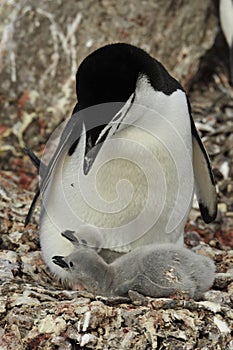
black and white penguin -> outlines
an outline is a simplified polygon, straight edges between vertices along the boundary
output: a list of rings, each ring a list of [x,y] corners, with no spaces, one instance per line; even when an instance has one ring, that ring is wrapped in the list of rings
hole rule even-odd
[[[219,5],[219,10],[220,24],[225,37],[227,43],[229,47],[229,59],[230,67],[229,72],[230,70],[229,78],[230,84],[233,85],[233,0],[220,0]]]
[[[99,230],[103,238],[102,256],[110,262],[118,255],[129,252],[144,245],[170,243],[182,246],[184,227],[193,201],[194,185],[203,219],[207,224],[215,219],[217,210],[215,185],[208,156],[195,127],[192,117],[190,103],[182,87],[166,70],[163,65],[141,49],[128,44],[120,43],[105,46],[93,52],[81,64],[76,75],[77,104],[62,134],[57,148],[47,168],[42,167],[42,179],[26,221],[28,222],[39,193],[43,194],[40,221],[40,240],[43,257],[52,272],[61,279],[71,279],[69,272],[53,262],[52,256],[69,256],[73,250],[73,244],[60,234],[66,230],[75,231],[82,230],[87,225],[91,225]]]

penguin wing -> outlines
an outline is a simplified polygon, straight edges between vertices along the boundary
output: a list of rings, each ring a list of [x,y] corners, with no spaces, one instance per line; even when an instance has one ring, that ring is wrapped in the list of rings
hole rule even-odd
[[[23,151],[30,159],[33,165],[37,168],[39,173],[41,177],[43,177],[46,171],[46,165],[41,161],[43,160],[39,159],[31,149],[27,147],[25,147]]]
[[[212,222],[216,217],[217,213],[217,196],[215,187],[215,183],[208,155],[201,140],[194,123],[190,113],[192,135],[193,153],[193,164],[195,183],[195,192],[198,200],[199,206],[203,220],[208,223]]]
[[[80,139],[80,137],[84,129],[84,124],[83,119],[78,116],[77,114],[73,114],[69,120],[62,134],[58,145],[50,161],[45,174],[41,181],[40,188],[41,193],[43,193],[47,186],[50,180],[53,171],[56,165],[58,160],[63,153],[63,152],[67,152],[68,154],[68,150],[75,141]]]
[[[39,172],[41,176],[41,181],[40,186],[37,187],[34,197],[25,220],[25,225],[26,227],[30,220],[36,206],[37,201],[40,195],[46,188],[50,180],[53,171],[56,165],[59,158],[64,151],[67,150],[67,145],[71,145],[76,139],[80,137],[83,128],[83,124],[82,120],[78,118],[76,113],[71,116],[71,117],[62,133],[59,143],[47,167],[43,166],[42,172],[39,168]]]

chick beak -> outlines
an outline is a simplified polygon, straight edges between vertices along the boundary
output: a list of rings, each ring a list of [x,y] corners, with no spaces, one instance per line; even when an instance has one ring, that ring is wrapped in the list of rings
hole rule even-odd
[[[54,263],[59,266],[63,268],[64,269],[68,269],[69,267],[67,263],[63,260],[65,258],[62,256],[53,256],[52,259],[53,263]]]
[[[74,233],[73,235],[74,231],[67,230],[63,232],[60,234],[71,242],[73,243],[77,241],[77,239],[74,235]]]

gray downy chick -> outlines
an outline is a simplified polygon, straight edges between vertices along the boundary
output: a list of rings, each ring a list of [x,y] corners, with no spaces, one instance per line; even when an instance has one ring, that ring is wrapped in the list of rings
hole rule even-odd
[[[129,290],[133,290],[145,295],[153,297],[167,297],[179,293],[186,294],[193,298],[197,299],[201,298],[202,294],[212,286],[215,275],[215,267],[213,262],[210,258],[199,255],[185,248],[179,247],[174,244],[149,245],[138,248],[131,252],[127,253],[120,257],[110,264],[107,264],[97,252],[90,247],[76,244],[76,248],[74,252],[66,257],[60,256],[55,256],[52,258],[54,263],[64,269],[70,274],[74,284],[81,283],[88,291],[105,296],[126,296]],[[67,236],[63,234],[69,240],[75,239],[70,232]]]

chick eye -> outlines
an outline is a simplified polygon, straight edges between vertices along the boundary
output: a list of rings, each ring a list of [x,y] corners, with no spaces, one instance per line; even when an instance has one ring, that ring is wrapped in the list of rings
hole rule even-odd
[[[69,263],[70,267],[73,267],[73,262],[72,261]]]

